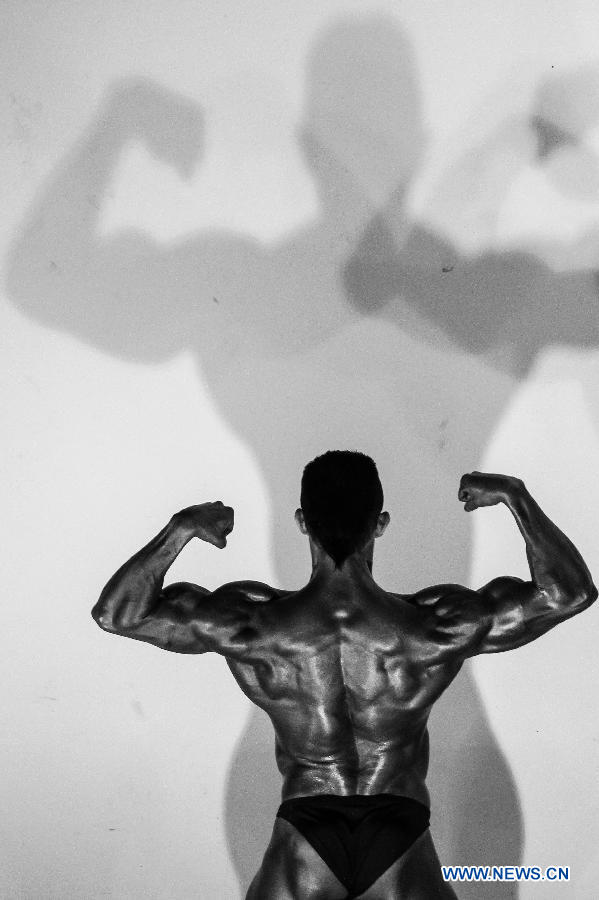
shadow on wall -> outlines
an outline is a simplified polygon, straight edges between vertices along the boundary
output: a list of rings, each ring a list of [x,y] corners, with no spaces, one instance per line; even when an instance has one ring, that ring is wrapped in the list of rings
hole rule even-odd
[[[221,412],[258,459],[271,496],[277,573],[285,587],[299,586],[308,573],[308,552],[294,531],[292,515],[298,501],[300,472],[307,459],[330,447],[360,448],[376,458],[395,526],[380,544],[377,574],[384,585],[407,592],[430,582],[467,580],[469,560],[469,523],[455,500],[459,475],[475,466],[512,391],[541,349],[550,343],[598,345],[594,273],[555,273],[530,253],[483,254],[468,259],[439,236],[409,222],[403,200],[425,150],[419,95],[412,50],[394,19],[372,16],[336,21],[319,37],[308,60],[306,113],[298,136],[320,196],[320,219],[282,244],[267,247],[236,233],[211,231],[163,248],[138,231],[104,239],[98,234],[98,214],[124,145],[140,140],[160,159],[190,175],[202,148],[203,118],[200,107],[149,82],[124,82],[111,91],[91,126],[41,194],[13,248],[8,271],[9,295],[24,313],[118,357],[154,363],[190,348]],[[519,863],[522,855],[523,829],[514,781],[495,740],[467,665],[433,712],[431,777],[434,834],[442,860],[453,863]],[[271,728],[256,709],[236,749],[228,783],[226,817],[230,850],[242,888],[248,886],[269,838],[279,794]],[[517,897],[515,885],[489,884],[485,898]],[[461,887],[462,900],[481,896],[480,886]],[[460,178],[467,196],[469,174],[452,171],[452,190]],[[520,152],[504,186],[528,160]]]

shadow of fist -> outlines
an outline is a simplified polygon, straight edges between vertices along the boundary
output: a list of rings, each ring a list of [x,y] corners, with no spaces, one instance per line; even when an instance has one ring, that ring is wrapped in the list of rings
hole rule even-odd
[[[106,114],[111,123],[120,126],[124,137],[142,142],[156,158],[174,167],[183,178],[190,177],[198,160],[204,141],[204,118],[200,106],[193,100],[149,80],[137,78],[127,78],[118,82],[109,92]]]

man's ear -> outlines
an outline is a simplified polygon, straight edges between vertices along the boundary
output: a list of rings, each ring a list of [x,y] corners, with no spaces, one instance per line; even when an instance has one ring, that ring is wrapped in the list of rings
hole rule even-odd
[[[389,524],[390,520],[390,514],[385,511],[380,513],[378,518],[377,523],[374,534],[375,538],[380,537],[384,532]]]
[[[295,520],[298,527],[301,533],[305,535],[308,533],[302,508],[298,508],[295,513]]]

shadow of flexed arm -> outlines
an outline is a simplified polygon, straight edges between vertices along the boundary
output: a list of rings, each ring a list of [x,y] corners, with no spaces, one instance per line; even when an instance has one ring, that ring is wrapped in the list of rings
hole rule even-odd
[[[488,363],[516,378],[524,378],[539,352],[552,344],[591,349],[599,346],[599,297],[597,274],[599,267],[599,222],[571,241],[525,240],[495,249],[495,228],[508,192],[521,173],[535,171],[547,180],[548,189],[573,194],[582,187],[573,181],[575,171],[587,183],[589,196],[595,197],[599,157],[585,141],[585,133],[596,123],[599,94],[582,95],[584,78],[565,77],[538,88],[528,115],[507,117],[489,136],[448,167],[433,189],[429,207],[448,227],[442,231],[409,219],[405,209],[406,186],[401,183],[370,221],[343,271],[344,283],[350,303],[366,315],[378,314],[404,330],[416,327],[420,333],[484,358]],[[449,236],[454,232],[462,238],[460,245]],[[597,76],[590,85],[599,91]]]
[[[203,143],[203,114],[197,104],[152,82],[128,79],[118,83],[108,93],[91,125],[63,162],[34,205],[9,254],[6,279],[9,295],[22,311],[45,324],[64,330],[115,354],[152,360],[167,357],[185,346],[190,327],[186,315],[173,315],[173,306],[189,303],[190,286],[183,280],[173,278],[174,254],[163,250],[144,233],[132,231],[113,240],[99,233],[101,211],[122,152],[135,141],[144,145],[155,157],[174,167],[183,178],[191,176]]]
[[[338,268],[357,225],[352,221],[363,212],[363,203],[353,197],[346,178],[340,191],[343,169],[327,149],[319,147],[308,126],[301,140],[309,163],[318,156],[322,195],[342,195],[341,209],[293,235],[289,241],[268,247],[250,235],[223,229],[202,229],[170,244],[159,243],[140,230],[120,231],[111,237],[100,232],[102,210],[123,151],[133,143],[143,144],[155,157],[185,177],[192,175],[202,148],[204,131],[203,112],[198,104],[156,84],[135,79],[123,81],[109,91],[91,125],[62,163],[33,205],[8,255],[6,284],[10,298],[21,311],[43,324],[63,331],[116,356],[148,362],[160,361],[186,349],[192,350],[214,383],[236,357],[246,383],[261,359],[303,351],[341,328],[351,313],[338,286]]]

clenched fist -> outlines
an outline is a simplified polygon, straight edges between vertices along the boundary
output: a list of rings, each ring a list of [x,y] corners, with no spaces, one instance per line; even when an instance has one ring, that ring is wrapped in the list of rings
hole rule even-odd
[[[503,502],[515,491],[523,488],[523,483],[520,479],[506,475],[475,472],[463,475],[461,479],[458,494],[458,499],[465,504],[464,511],[472,511],[479,507],[490,506]]]
[[[232,507],[226,506],[220,501],[216,501],[188,507],[180,511],[173,516],[173,520],[178,527],[187,531],[193,536],[210,543],[220,549],[225,548],[227,541],[227,536],[234,528],[234,511]]]

